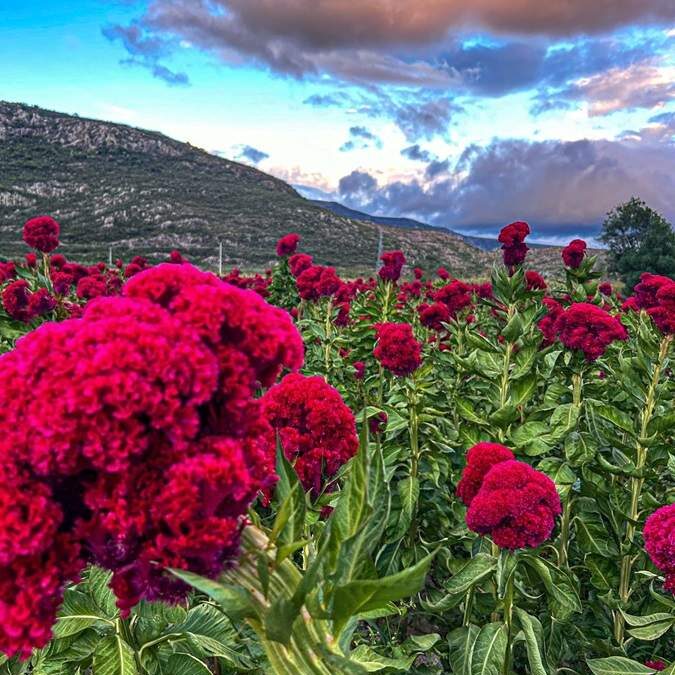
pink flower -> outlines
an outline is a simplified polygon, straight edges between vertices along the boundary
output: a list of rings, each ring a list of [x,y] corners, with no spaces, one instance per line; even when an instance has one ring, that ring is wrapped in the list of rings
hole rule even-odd
[[[376,333],[377,343],[374,350],[374,356],[384,367],[400,377],[412,374],[421,364],[421,345],[414,337],[411,325],[406,323],[385,323],[376,325]]]
[[[23,239],[30,247],[44,253],[49,253],[58,247],[59,243],[60,226],[54,219],[49,216],[40,216],[26,221],[23,230]]]
[[[276,247],[277,256],[282,257],[286,257],[296,252],[298,244],[300,240],[300,236],[296,233],[289,233],[278,240]]]
[[[564,263],[568,268],[575,269],[579,268],[585,256],[587,245],[585,241],[580,239],[575,239],[562,249],[562,258]]]

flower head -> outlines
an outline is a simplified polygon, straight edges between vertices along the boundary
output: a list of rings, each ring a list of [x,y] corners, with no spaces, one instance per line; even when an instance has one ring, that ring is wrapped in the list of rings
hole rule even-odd
[[[482,535],[490,535],[497,546],[504,549],[536,548],[550,537],[554,528],[556,518],[561,512],[561,504],[555,485],[549,477],[525,463],[514,460],[507,460],[496,464],[487,472],[479,490],[472,500],[467,512],[466,520],[469,528]]]
[[[58,247],[59,243],[60,226],[54,219],[49,216],[40,216],[26,221],[23,230],[23,238],[27,245],[43,253],[49,253]]]
[[[398,376],[406,376],[412,374],[421,364],[421,344],[414,338],[412,326],[406,323],[385,323],[376,325],[376,333],[377,343],[373,352],[376,359],[387,369]]]
[[[500,444],[487,442],[481,442],[469,448],[466,458],[466,464],[460,480],[457,486],[457,494],[465,505],[469,506],[480,488],[487,472],[497,463],[515,459],[513,452],[508,448]]]
[[[529,248],[524,242],[525,238],[530,234],[530,229],[528,224],[523,221],[516,221],[504,227],[499,233],[498,240],[502,245],[504,264],[510,268],[523,263]]]
[[[405,257],[402,251],[398,250],[393,251],[384,252],[381,257],[383,264],[378,273],[381,279],[397,282],[400,277],[402,269],[406,261]]]
[[[643,535],[646,550],[654,565],[665,574],[666,581],[664,588],[675,594],[675,503],[661,507],[648,517],[644,526]]]
[[[575,269],[579,268],[585,256],[587,245],[585,241],[580,239],[573,239],[562,251],[562,258],[564,263],[568,268]]]
[[[540,273],[534,270],[528,270],[525,274],[526,289],[531,291],[536,290],[546,290],[547,286],[546,282]]]
[[[296,233],[289,233],[278,240],[276,247],[277,256],[282,257],[286,257],[292,254],[296,251],[301,236]]]
[[[312,256],[304,253],[296,253],[289,258],[289,265],[292,275],[297,278],[303,271],[312,267],[313,263]]]

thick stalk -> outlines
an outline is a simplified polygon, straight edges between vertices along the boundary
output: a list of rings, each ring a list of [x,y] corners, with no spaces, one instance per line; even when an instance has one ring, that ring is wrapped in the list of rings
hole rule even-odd
[[[644,480],[641,475],[646,463],[648,452],[648,446],[643,442],[647,435],[656,404],[656,392],[660,379],[664,363],[674,336],[668,335],[663,338],[661,342],[657,361],[655,365],[647,392],[645,404],[640,416],[640,433],[636,446],[636,452],[635,463],[636,475],[631,478],[630,486],[631,498],[629,516],[626,528],[625,542],[627,551],[621,560],[619,591],[619,598],[624,609],[631,595],[631,582],[633,558],[632,550],[636,529],[636,523],[639,517],[641,494]],[[618,644],[622,645],[625,632],[625,622],[621,613],[615,610],[614,617],[615,638]]]
[[[510,575],[506,583],[504,602],[504,619],[507,629],[507,647],[503,667],[503,675],[509,675],[511,670],[512,652],[513,626],[512,628],[513,612],[514,590],[514,584],[515,570],[513,570]],[[513,555],[510,551],[507,555]]]
[[[572,508],[572,492],[570,487],[564,501],[561,522],[561,530],[557,550],[559,567],[567,566],[568,562],[568,554]],[[583,372],[574,373],[572,383],[573,405],[580,408],[582,399]]]
[[[332,300],[329,298],[327,305],[324,326],[325,339],[324,350],[324,367],[326,378],[329,379],[331,371],[331,353],[332,347],[331,343],[332,335],[332,311],[333,307]]]
[[[411,450],[410,477],[413,482],[418,479],[420,454],[419,451],[419,424],[417,408],[418,404],[415,378],[414,374],[410,377],[406,391],[408,400],[409,418],[409,437]],[[417,504],[415,504],[415,513],[412,514],[412,518],[409,530],[409,539],[414,543],[417,527],[417,520],[416,516]]]

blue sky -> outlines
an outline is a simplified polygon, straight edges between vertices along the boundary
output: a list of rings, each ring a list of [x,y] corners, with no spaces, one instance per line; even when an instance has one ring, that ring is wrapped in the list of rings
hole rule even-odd
[[[514,218],[529,219],[539,241],[562,241],[572,236],[592,237],[607,210],[636,193],[670,218],[675,220],[675,5],[665,0],[615,0],[612,14],[587,0],[474,0],[371,0],[155,0],[151,2],[78,0],[60,3],[49,0],[10,1],[0,4],[0,99],[35,104],[51,109],[154,129],[227,157],[253,164],[298,186],[304,194],[320,196],[383,215],[405,215],[468,232],[491,233]]]

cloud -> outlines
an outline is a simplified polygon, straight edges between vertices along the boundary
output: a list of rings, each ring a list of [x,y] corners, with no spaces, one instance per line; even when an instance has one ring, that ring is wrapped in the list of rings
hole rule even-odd
[[[102,28],[103,35],[112,42],[121,41],[130,56],[120,61],[122,65],[138,66],[148,69],[154,77],[163,81],[171,86],[187,86],[191,83],[186,73],[173,71],[159,62],[160,59],[170,54],[172,47],[171,40],[147,34],[137,23],[129,26],[106,26]]]
[[[434,158],[430,151],[422,150],[419,144],[415,144],[402,149],[400,154],[404,157],[410,160],[414,161],[431,162]]]
[[[671,171],[675,161],[675,144],[656,137],[647,130],[641,130],[636,137],[615,141],[554,141],[534,142],[498,139],[483,147],[471,146],[466,149],[452,168],[431,183],[427,175],[408,181],[397,181],[381,184],[367,172],[357,171],[343,178],[339,185],[340,197],[351,207],[377,214],[418,218],[433,224],[493,233],[502,225],[516,219],[529,220],[541,237],[576,235],[590,236],[597,232],[606,212],[636,194],[671,220],[675,218],[675,177]]]
[[[450,166],[450,162],[446,159],[447,160],[435,160],[430,162],[425,169],[425,177],[427,180],[431,180],[449,171]]]
[[[349,134],[350,138],[340,147],[340,151],[346,152],[358,149],[365,149],[371,147],[381,149],[383,144],[380,138],[365,127],[361,126],[352,126],[349,130]]]
[[[589,77],[582,78],[553,93],[549,93],[543,101],[554,107],[569,105],[572,102],[586,102],[589,116],[601,116],[624,110],[633,110],[639,108],[653,109],[662,106],[675,99],[675,67],[663,65],[652,60],[647,60],[624,68],[615,67]],[[535,110],[542,111],[541,107],[535,106]]]
[[[266,159],[271,155],[254,147],[249,145],[244,145],[239,152],[238,158],[247,160],[255,164],[257,164]]]

